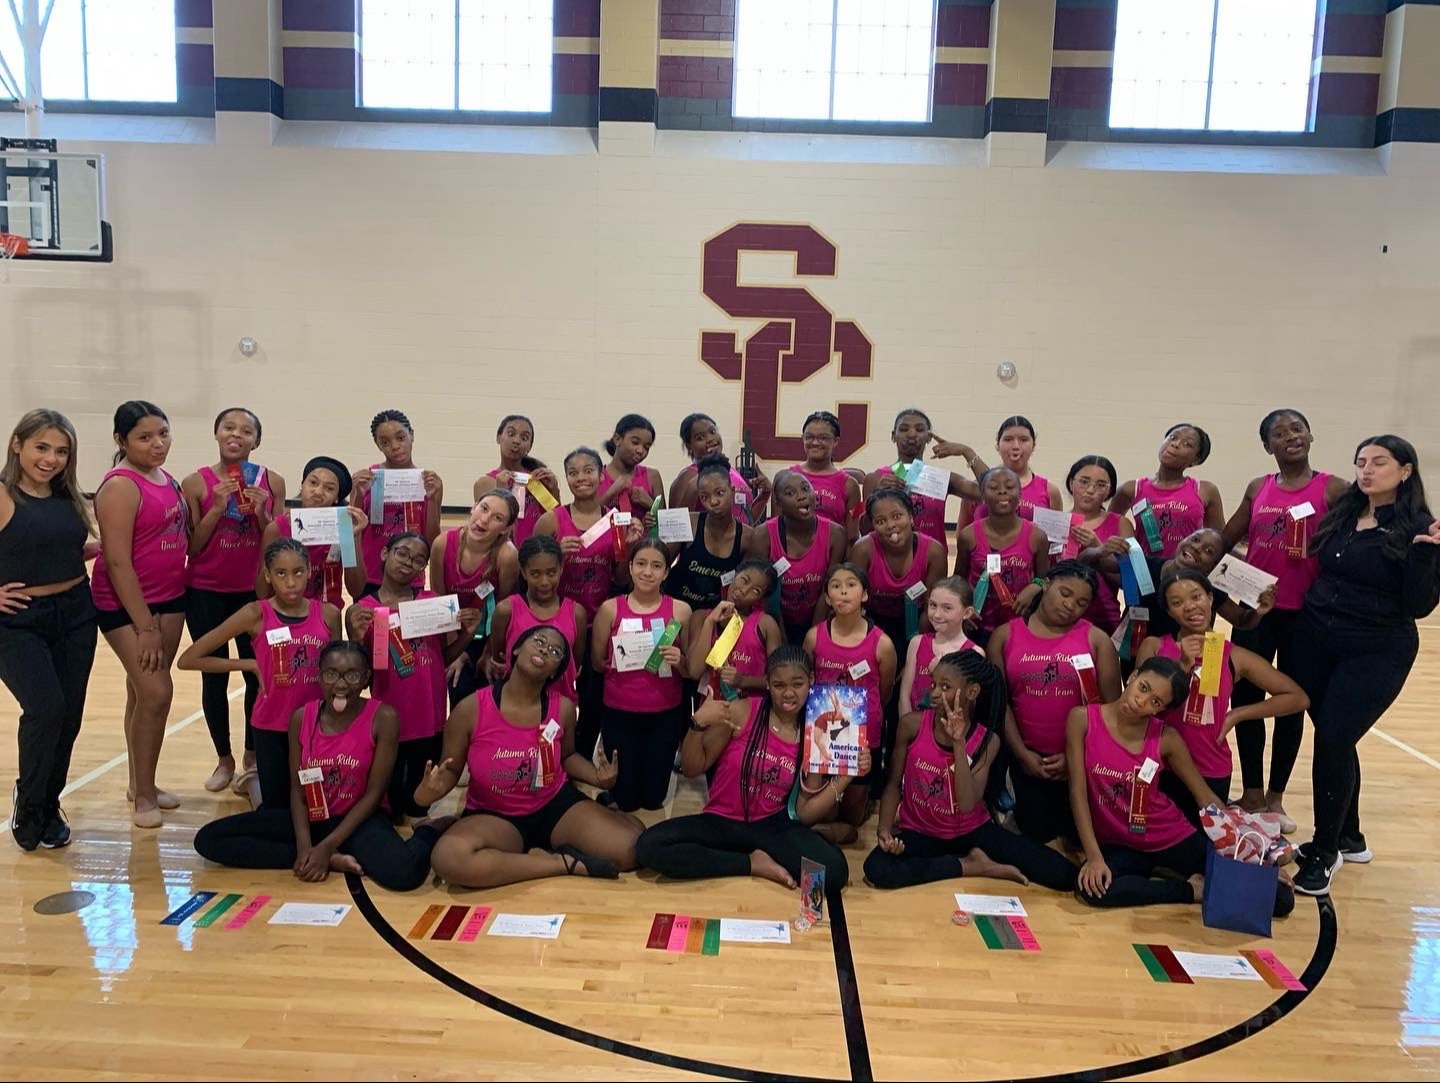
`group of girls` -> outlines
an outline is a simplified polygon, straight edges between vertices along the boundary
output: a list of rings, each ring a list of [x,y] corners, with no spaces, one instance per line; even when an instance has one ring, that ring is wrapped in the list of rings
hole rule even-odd
[[[639,414],[622,417],[601,452],[577,447],[553,471],[533,455],[534,425],[514,414],[498,425],[499,465],[476,480],[468,522],[441,534],[442,479],[424,470],[421,499],[392,502],[382,472],[414,469],[414,426],[396,409],[376,414],[370,432],[383,460],[354,474],[329,455],[306,463],[298,506],[343,508],[354,546],[306,546],[294,540],[284,478],[252,461],[262,427],[252,410],[229,408],[216,417],[217,460],[178,482],[164,469],[172,436],[161,408],[136,400],[115,412],[115,464],[89,506],[76,486],[74,428],[54,411],[31,411],[12,434],[0,487],[0,672],[21,705],[20,769],[12,828],[21,847],[65,845],[70,835],[58,806],[99,628],[127,673],[126,731],[135,825],[156,828],[180,799],[155,781],[182,623],[193,638],[178,666],[200,672],[217,765],[204,787],[249,795],[257,811],[206,826],[195,841],[201,853],[230,865],[290,866],[307,879],[359,868],[391,887],[415,886],[431,867],[450,882],[482,887],[560,873],[612,877],[641,863],[672,876],[750,873],[790,883],[807,855],[846,881],[844,854],[878,797],[878,840],[865,876],[883,888],[960,875],[1000,876],[1069,889],[1099,905],[1192,900],[1197,884],[1150,879],[1160,866],[1198,877],[1205,856],[1197,809],[1230,799],[1232,728],[1240,745],[1243,807],[1280,816],[1307,708],[1315,722],[1316,829],[1294,885],[1323,894],[1341,861],[1370,859],[1358,821],[1358,741],[1399,692],[1416,653],[1415,623],[1440,601],[1435,555],[1440,529],[1427,510],[1414,449],[1398,436],[1372,437],[1357,448],[1353,484],[1312,469],[1309,422],[1294,409],[1268,414],[1259,433],[1278,470],[1254,480],[1228,522],[1216,486],[1188,474],[1210,455],[1209,436],[1189,422],[1166,431],[1154,475],[1122,483],[1103,455],[1078,459],[1061,488],[1031,469],[1035,427],[1019,416],[1000,425],[993,469],[969,446],[938,438],[923,410],[902,410],[891,433],[899,459],[868,473],[837,465],[840,421],[824,411],[805,419],[802,462],[773,475],[731,467],[713,418],[694,413],[679,428],[690,462],[667,489],[648,459],[656,430]],[[859,777],[810,773],[802,749],[805,701],[813,684],[863,687],[868,708]],[[1207,575],[1242,541],[1245,559],[1278,578],[1254,610],[1216,592]],[[397,612],[404,602],[451,593],[459,598],[458,631],[406,639]],[[955,564],[949,567],[944,497],[911,491],[927,449],[932,460],[964,459],[970,476],[946,472],[941,489],[961,500]],[[675,769],[710,780],[705,812],[646,828],[635,812],[663,808]],[[1236,629],[1223,651],[1218,695],[1201,694],[1205,634],[1219,614]],[[231,751],[227,675],[246,678],[244,755]],[[691,542],[663,542],[654,530],[662,500],[691,514]],[[427,819],[430,807],[465,780],[464,817]],[[718,668],[706,664],[713,643],[736,616],[741,636]],[[1033,521],[1036,508],[1070,513],[1069,534],[1055,539]],[[1277,717],[1268,786],[1262,774],[1266,717]],[[1084,860],[1079,869],[1049,843],[1059,838]],[[409,816],[419,824],[404,841],[393,826]],[[1014,834],[994,822],[1013,810]]]

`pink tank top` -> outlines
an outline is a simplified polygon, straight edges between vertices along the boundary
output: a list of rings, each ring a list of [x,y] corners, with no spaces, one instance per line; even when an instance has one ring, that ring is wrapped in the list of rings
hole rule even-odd
[[[324,621],[323,602],[309,601],[309,611],[303,620],[295,622],[278,615],[270,598],[260,601],[264,632],[261,638],[253,644],[261,689],[254,706],[252,722],[255,729],[273,732],[288,732],[290,720],[296,709],[322,698],[319,674],[320,651],[332,640],[332,633]]]
[[[1190,824],[1158,784],[1165,767],[1160,751],[1163,724],[1156,718],[1150,719],[1142,752],[1138,756],[1124,747],[1112,736],[1104,720],[1100,704],[1088,707],[1088,722],[1084,749],[1088,804],[1097,841],[1145,852],[1154,852],[1179,844],[1199,829]],[[1150,783],[1141,782],[1137,776],[1147,759],[1158,765]]]
[[[1225,644],[1219,692],[1215,697],[1202,696],[1199,690],[1200,666],[1196,666],[1190,675],[1189,692],[1185,703],[1174,705],[1160,716],[1165,723],[1175,729],[1183,739],[1199,773],[1206,778],[1224,778],[1233,772],[1232,752],[1228,736],[1224,743],[1216,742],[1231,705],[1234,677],[1231,661],[1232,645],[1228,640]],[[1179,662],[1183,656],[1179,644],[1172,636],[1161,639],[1158,655]]]
[[[919,638],[915,662],[916,670],[912,681],[910,710],[920,710],[926,703],[926,698],[933,686],[932,669],[937,659],[935,649],[936,637],[934,633],[926,633]],[[956,651],[971,650],[984,656],[984,650],[966,636]]]
[[[545,509],[540,502],[527,492],[523,509],[512,527],[511,536],[513,543],[518,547],[534,533],[535,526]],[[496,468],[485,473],[487,477],[497,478],[504,468]]]
[[[735,492],[734,503],[734,516],[746,525],[752,525],[749,507],[754,496],[753,491],[742,475],[733,466],[730,470],[730,481]],[[688,510],[699,512],[703,511],[698,492],[688,505]],[[698,472],[698,463],[691,463],[682,470],[681,474]]]
[[[632,477],[632,484],[630,488],[638,489],[653,499],[655,495],[651,487],[649,472],[642,463],[636,470]],[[617,494],[613,502],[613,506],[622,510],[633,510],[628,488]],[[608,490],[615,480],[610,474],[607,466],[602,468],[599,492],[601,495]]]
[[[1055,639],[1044,638],[1031,631],[1026,620],[1017,618],[1009,622],[1009,635],[1002,653],[1013,713],[1020,735],[1026,746],[1043,755],[1063,754],[1066,743],[1066,720],[1071,709],[1084,705],[1079,677],[1071,660],[1075,655],[1090,655],[1089,633],[1092,626],[1083,618],[1063,635]]]
[[[1252,503],[1248,550],[1245,561],[1279,578],[1276,587],[1276,609],[1293,611],[1301,609],[1305,596],[1318,574],[1319,563],[1317,558],[1306,556],[1309,540],[1328,510],[1326,490],[1331,475],[1317,472],[1305,486],[1293,491],[1281,488],[1273,474],[1264,480]],[[1296,520],[1291,518],[1290,509],[1307,502],[1313,506],[1315,514]]]
[[[1205,509],[1198,483],[1194,478],[1186,477],[1180,486],[1173,488],[1161,488],[1150,478],[1137,479],[1134,500],[1148,499],[1162,537],[1162,550],[1158,553],[1151,550],[1147,536],[1138,516],[1131,514],[1135,522],[1135,534],[1145,552],[1151,556],[1167,558],[1174,556],[1180,542],[1204,525]]]
[[[831,637],[829,620],[815,626],[816,638],[814,656],[815,669],[814,684],[847,685],[861,687],[866,690],[867,710],[866,728],[868,746],[872,749],[880,746],[884,728],[883,705],[881,701],[878,649],[883,633],[879,627],[872,624],[866,637],[860,644],[850,647],[837,645]],[[865,670],[857,675],[856,670]]]
[[[919,724],[919,732],[907,751],[897,823],[900,828],[940,839],[952,839],[970,833],[989,821],[989,812],[982,798],[969,812],[958,811],[954,797],[955,763],[953,753],[940,747],[934,736],[934,710],[925,710]],[[964,751],[967,761],[972,761],[990,731],[976,724],[966,739]]]
[[[460,561],[463,544],[462,528],[451,528],[445,534],[444,575],[445,583],[435,585],[436,592],[441,594],[456,593],[461,608],[478,608],[483,606],[477,592],[482,583],[489,582],[494,589],[499,587],[499,569],[493,558],[495,553],[484,559],[478,567],[467,573],[461,570]],[[504,546],[496,546],[496,553]]]
[[[374,756],[374,717],[380,706],[378,700],[370,699],[343,733],[325,734],[319,722],[321,704],[318,699],[305,707],[300,734],[301,768],[320,768],[324,774],[322,785],[331,819],[338,818],[349,812],[366,792]],[[382,796],[381,807],[387,804]]]
[[[383,578],[383,550],[389,540],[400,533],[411,532],[423,534],[425,521],[430,499],[427,495],[426,501],[402,503],[385,502],[383,519],[379,522],[371,520],[361,535],[361,549],[370,583],[380,583]],[[411,582],[411,586],[421,590],[426,585],[426,570],[422,569]],[[390,469],[383,463],[370,465],[371,471]],[[370,506],[368,496],[363,507],[368,512]]]
[[[447,692],[442,635],[433,635],[407,641],[399,637],[398,608],[390,610],[394,637],[413,658],[408,663],[409,675],[402,675],[397,666],[393,645],[388,669],[374,671],[371,688],[374,698],[395,710],[399,718],[398,740],[403,741],[425,739],[443,731],[447,713]],[[356,604],[371,610],[381,607],[376,595],[366,595]],[[368,649],[375,634],[385,634],[385,630],[373,627],[364,639]],[[433,597],[433,592],[422,590],[416,593],[416,599]]]
[[[592,622],[600,605],[610,596],[614,570],[613,533],[607,528],[589,545],[576,552],[565,556],[559,590],[562,596],[572,599],[584,607]],[[556,540],[568,537],[582,537],[584,532],[576,526],[569,506],[556,507]]]
[[[767,724],[748,774],[749,792],[748,817],[742,785],[742,769],[747,745],[765,699],[758,697],[749,700],[749,715],[743,728],[733,735],[717,759],[709,786],[709,798],[702,811],[734,821],[749,822],[763,820],[784,810],[793,787],[798,767],[798,742],[785,741]]]
[[[253,592],[259,569],[261,532],[254,512],[237,521],[222,513],[209,541],[200,552],[190,557],[187,572],[187,586],[205,590],[230,593]],[[205,489],[198,504],[203,518],[215,504],[214,489],[221,481],[209,466],[201,466],[198,471]],[[268,472],[261,481],[268,490]]]
[[[731,653],[729,660],[740,676],[758,677],[765,675],[767,655],[766,648],[759,632],[759,625],[765,615],[763,609],[757,608],[745,617],[740,637]]]
[[[147,605],[170,601],[185,593],[185,574],[189,524],[185,501],[172,477],[163,471],[165,482],[155,483],[127,467],[108,471],[100,485],[119,475],[130,479],[139,489],[141,500],[135,516],[132,538],[132,563]],[[110,579],[102,554],[94,562],[92,577],[92,597],[97,608],[111,612],[123,608]]]
[[[1015,541],[999,551],[1002,561],[1001,577],[1013,596],[1018,595],[1035,577],[1035,558],[1031,549],[1033,533],[1036,529],[1030,521],[1021,520],[1021,529]],[[986,572],[987,557],[992,551],[988,533],[982,521],[974,523],[975,545],[970,554],[967,576],[973,588]],[[978,624],[985,631],[992,631],[1013,616],[1013,611],[1002,603],[992,582]]]
[[[570,655],[558,686],[564,698],[578,702],[576,686],[577,658],[580,647],[577,641],[576,603],[570,598],[561,598],[556,614],[548,618],[537,618],[523,595],[510,595],[511,608],[502,661],[508,674],[510,661],[515,645],[523,633],[536,625],[552,627],[563,635],[570,648]]]
[[[1093,600],[1085,615],[1086,619],[1110,635],[1118,628],[1122,615],[1120,604],[1116,590],[1105,575],[1097,571],[1098,583]],[[1108,513],[1094,531],[1097,537],[1102,543],[1117,535],[1122,518],[1118,513]]]
[[[1019,517],[1028,521],[1033,519],[1033,513],[1036,508],[1049,508],[1048,479],[1032,473],[1031,481],[1021,486],[1016,512]],[[975,506],[972,522],[977,522],[989,516],[988,506],[982,502]]]
[[[310,563],[310,573],[305,592],[306,598],[327,602],[340,608],[345,607],[342,591],[344,579],[344,570],[337,546],[313,545],[306,547]],[[285,512],[275,519],[280,537],[293,538],[293,528],[289,512]]]
[[[891,572],[889,563],[884,554],[879,540],[873,532],[868,536],[872,541],[871,555],[867,572],[869,586],[867,607],[871,615],[878,619],[897,621],[903,618],[906,591],[916,584],[923,583],[928,563],[930,548],[938,543],[926,535],[916,532],[914,549],[908,569],[898,577]]]
[[[807,478],[816,494],[816,505],[818,514],[842,526],[847,525],[849,512],[847,493],[849,475],[845,470],[838,468],[831,474],[817,474],[805,469],[803,464],[796,464],[792,469]]]
[[[543,733],[550,720],[559,725],[563,699],[553,688],[548,692],[543,722],[538,726],[516,726],[506,720],[495,701],[494,688],[483,688],[477,694],[477,718],[466,760],[470,776],[464,806],[467,811],[482,810],[504,816],[524,816],[536,812],[552,800],[569,783],[563,764],[563,733],[546,740]]]
[[[811,546],[802,557],[790,561],[790,567],[780,576],[781,610],[784,622],[788,625],[802,625],[808,628],[813,621],[816,606],[823,591],[829,560],[830,533],[825,519],[817,517],[817,526]],[[769,544],[769,558],[773,562],[787,556],[786,548],[780,537],[780,519],[776,518],[766,522]]]
[[[626,622],[637,622],[632,630],[654,631],[656,622],[667,623],[673,617],[675,600],[662,594],[658,610],[648,613],[638,613],[631,609],[628,594],[616,597],[616,616],[610,634],[604,680],[603,701],[606,705],[622,711],[641,713],[655,713],[673,709],[681,703],[682,679],[680,672],[673,670],[667,678],[644,669],[622,672],[613,670],[614,641],[617,635],[626,630]]]
[[[914,527],[915,531],[943,544],[948,544],[945,528],[945,515],[946,501],[912,492],[909,497],[918,507],[914,517]],[[893,471],[890,466],[880,466],[875,474],[893,476]]]

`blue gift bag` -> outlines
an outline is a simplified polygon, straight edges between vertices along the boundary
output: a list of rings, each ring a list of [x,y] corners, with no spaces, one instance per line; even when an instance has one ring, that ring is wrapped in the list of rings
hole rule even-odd
[[[1202,910],[1204,926],[1242,933],[1270,937],[1279,876],[1278,868],[1272,865],[1243,863],[1221,855],[1211,846],[1207,852]]]

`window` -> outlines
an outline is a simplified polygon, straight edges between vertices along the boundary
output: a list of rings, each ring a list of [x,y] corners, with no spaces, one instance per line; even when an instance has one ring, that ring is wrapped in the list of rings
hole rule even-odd
[[[361,0],[361,104],[368,107],[509,112],[549,112],[552,106],[553,0]]]
[[[177,96],[175,0],[55,0],[41,47],[42,89],[46,100],[176,102]],[[26,78],[17,18],[0,6],[0,52],[22,95]],[[17,1],[12,11],[22,10]],[[0,85],[5,71],[0,69]]]
[[[935,31],[935,0],[737,0],[733,107],[735,116],[781,119],[924,122],[929,120]]]
[[[1112,127],[1244,131],[1302,131],[1307,128],[1316,0],[1119,0],[1109,123]]]

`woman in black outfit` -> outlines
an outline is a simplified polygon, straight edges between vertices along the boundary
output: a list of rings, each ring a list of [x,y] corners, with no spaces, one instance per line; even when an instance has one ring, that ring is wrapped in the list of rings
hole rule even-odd
[[[87,688],[97,642],[97,624],[84,563],[98,550],[91,517],[76,480],[76,433],[70,421],[58,412],[37,408],[22,417],[10,438],[0,479],[0,678],[20,705],[18,774],[10,829],[23,850],[64,847],[71,837],[58,803],[82,720]]]
[[[1310,550],[1320,561],[1320,575],[1309,591],[1295,628],[1294,677],[1308,694],[1316,738],[1312,773],[1316,822],[1313,841],[1303,847],[1294,889],[1308,895],[1328,895],[1331,879],[1344,860],[1367,862],[1372,858],[1359,824],[1360,775],[1357,744],[1400,693],[1418,651],[1416,620],[1429,615],[1440,601],[1440,526],[1427,507],[1414,446],[1396,435],[1383,435],[1364,440],[1355,454],[1356,478],[1318,526]]]

